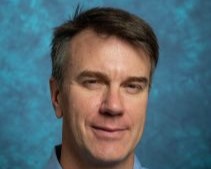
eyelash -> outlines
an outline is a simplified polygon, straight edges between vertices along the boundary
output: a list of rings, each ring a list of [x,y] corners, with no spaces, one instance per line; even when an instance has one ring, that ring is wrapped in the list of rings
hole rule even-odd
[[[126,84],[125,87],[128,93],[135,94],[140,92],[145,88],[140,84]]]
[[[99,82],[97,80],[93,79],[88,79],[90,80],[86,80],[82,83],[86,84],[90,83],[88,84],[92,83],[91,84]]]
[[[142,88],[142,86],[138,84],[129,84],[127,87],[140,89]]]
[[[98,88],[100,83],[101,83],[99,80],[95,79],[87,79],[83,81],[82,84],[84,86],[87,88],[92,89]]]

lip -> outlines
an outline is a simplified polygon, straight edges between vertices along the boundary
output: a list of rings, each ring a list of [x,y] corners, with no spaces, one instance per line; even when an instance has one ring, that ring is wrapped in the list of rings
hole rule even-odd
[[[109,140],[117,140],[123,138],[125,133],[126,133],[127,129],[128,128],[122,127],[115,127],[99,126],[92,126],[92,129],[94,134],[98,139]]]

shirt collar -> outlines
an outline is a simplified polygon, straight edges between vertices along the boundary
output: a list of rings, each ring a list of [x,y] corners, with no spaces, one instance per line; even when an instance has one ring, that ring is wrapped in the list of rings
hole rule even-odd
[[[133,169],[147,169],[142,167],[140,162],[137,157],[136,155],[134,161],[134,165]]]
[[[60,155],[61,149],[61,145],[57,146],[56,145],[49,160],[48,161],[48,162],[45,168],[43,169],[62,169],[62,168],[59,162]]]
[[[61,145],[57,146],[56,145],[49,160],[45,168],[43,169],[62,169],[62,168],[59,162],[61,149]],[[134,161],[134,165],[133,169],[145,169],[147,168],[143,168],[140,163],[136,155]]]

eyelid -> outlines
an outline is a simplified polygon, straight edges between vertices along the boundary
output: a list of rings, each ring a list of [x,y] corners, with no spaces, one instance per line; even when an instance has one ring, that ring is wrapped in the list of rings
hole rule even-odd
[[[132,87],[130,88],[134,87],[141,88],[142,85],[138,83],[129,83],[125,85],[128,87]]]
[[[107,83],[106,80],[102,79],[103,78],[96,77],[92,76],[94,77],[90,76],[88,77],[84,77],[80,80],[84,82],[85,81],[95,81],[99,83]]]
[[[82,80],[82,82],[83,84],[88,83],[100,83],[98,84],[102,83],[99,79],[93,78],[86,78]]]
[[[103,79],[98,77],[92,76],[84,76],[79,79],[79,84],[85,88],[86,88],[90,90],[96,90],[102,88],[104,85],[105,87],[106,81]]]
[[[124,89],[125,87],[127,91],[128,92],[132,94],[135,94],[140,92],[144,90],[146,88],[147,84],[144,80],[143,82],[141,81],[127,81],[129,82],[125,82],[123,85]]]
[[[126,81],[122,84],[125,85],[131,84],[135,85],[133,84],[138,85],[144,86],[142,85],[146,86],[147,85],[147,81],[142,80],[144,81],[135,80],[133,81],[134,80],[128,80],[130,81]]]

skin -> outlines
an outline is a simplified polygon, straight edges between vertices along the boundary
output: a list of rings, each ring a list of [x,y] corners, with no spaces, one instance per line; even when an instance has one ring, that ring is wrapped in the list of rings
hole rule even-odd
[[[100,35],[91,30],[84,30],[73,38],[69,46],[69,53],[72,53],[66,59],[66,63],[63,86],[60,89],[57,82],[53,77],[50,81],[51,93],[52,101],[57,117],[63,117],[63,129],[62,146],[60,163],[64,169],[91,169],[100,168],[119,169],[132,169],[134,160],[134,151],[137,144],[140,139],[143,132],[148,99],[150,68],[150,63],[149,58],[142,49],[133,46],[127,42],[114,36],[110,36]]]

